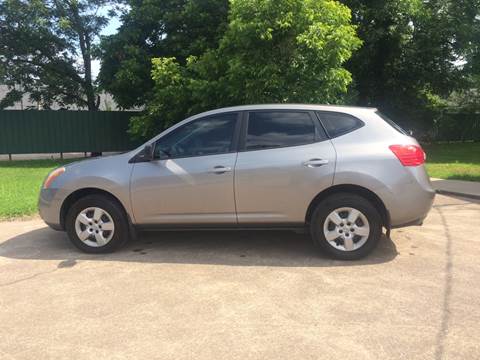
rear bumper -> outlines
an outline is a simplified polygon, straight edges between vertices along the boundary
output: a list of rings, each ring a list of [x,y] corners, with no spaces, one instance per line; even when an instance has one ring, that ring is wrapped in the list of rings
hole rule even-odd
[[[390,213],[390,218],[391,228],[395,228],[416,225],[421,225],[423,221],[427,216],[433,204],[435,196],[435,191],[431,186],[428,176],[423,167],[417,167],[408,169],[411,173],[399,182],[385,190],[384,188],[380,195]]]
[[[392,228],[404,227],[414,225],[420,225],[427,216],[434,202],[435,192],[415,192],[416,196],[412,196],[412,194],[407,195],[403,198],[396,202],[398,203],[397,209],[390,211],[395,215],[391,215],[391,224]]]

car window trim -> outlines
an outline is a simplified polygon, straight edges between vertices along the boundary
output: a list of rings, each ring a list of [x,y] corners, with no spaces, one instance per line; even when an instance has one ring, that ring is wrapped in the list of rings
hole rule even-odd
[[[234,135],[233,133],[232,143],[230,147],[230,151],[226,152],[222,152],[213,154],[198,155],[182,156],[174,156],[162,159],[158,158],[155,158],[150,161],[154,162],[174,159],[191,158],[197,157],[212,156],[226,154],[236,153],[238,147],[239,137],[241,125],[241,111],[228,111],[225,112],[214,114],[194,119],[186,123],[161,137],[156,139],[152,144],[154,153],[157,144],[161,139],[170,134],[192,123],[197,121],[229,114],[238,114],[235,120]],[[140,154],[143,151],[140,151],[136,156]]]
[[[375,114],[379,117],[385,122],[393,128],[398,132],[404,135],[410,136],[410,134],[404,129],[394,121],[391,119],[385,114],[378,110],[377,111],[376,109]]]
[[[329,139],[327,134],[325,130],[315,114],[314,115],[314,111],[309,110],[295,109],[260,109],[256,110],[249,110],[243,111],[242,122],[239,141],[238,152],[245,152],[260,151],[285,148],[290,147],[304,146],[324,141]],[[260,112],[270,112],[268,113],[286,112],[307,113],[309,116],[315,128],[314,141],[302,144],[280,146],[276,147],[272,147],[261,149],[246,149],[246,141],[248,133],[248,124],[250,113],[257,113]]]
[[[318,120],[322,126],[325,132],[326,136],[330,139],[332,139],[349,133],[359,129],[366,125],[365,124],[362,120],[355,116],[348,113],[337,111],[320,110],[316,110],[314,111]],[[330,135],[325,125],[322,120],[321,115],[322,114],[339,114],[345,116],[350,117],[356,120],[358,125],[348,130],[342,132],[334,136]]]

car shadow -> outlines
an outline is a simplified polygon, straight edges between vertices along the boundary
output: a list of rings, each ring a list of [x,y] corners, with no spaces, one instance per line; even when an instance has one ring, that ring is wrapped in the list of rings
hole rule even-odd
[[[373,253],[360,261],[340,261],[331,259],[318,253],[313,246],[309,235],[286,231],[203,231],[153,232],[140,234],[137,240],[129,242],[125,247],[112,254],[93,255],[80,252],[69,242],[65,233],[54,231],[48,228],[41,228],[10,238],[0,245],[0,257],[25,260],[59,260],[58,267],[62,268],[75,266],[78,260],[179,264],[202,264],[240,266],[314,267],[335,266],[355,266],[382,263],[393,260],[398,254],[393,242],[384,236]]]

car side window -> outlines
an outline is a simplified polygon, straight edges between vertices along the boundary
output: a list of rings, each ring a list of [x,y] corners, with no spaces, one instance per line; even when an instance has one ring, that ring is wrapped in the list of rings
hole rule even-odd
[[[318,115],[328,134],[331,138],[339,136],[345,134],[361,127],[365,124],[362,121],[350,115],[342,113],[334,112],[317,112],[317,116]]]
[[[216,115],[194,120],[176,129],[159,139],[155,144],[154,155],[154,159],[162,159],[186,157],[210,155],[227,153],[233,150],[233,141],[238,113],[228,113]]]
[[[409,135],[407,131],[406,131],[396,123],[384,114],[379,111],[374,112],[392,127],[399,132],[404,135]]]
[[[282,147],[302,145],[315,142],[316,138],[316,128],[314,123],[308,112],[284,111],[261,111],[257,112],[250,112],[249,115],[245,148],[247,150],[255,150]]]

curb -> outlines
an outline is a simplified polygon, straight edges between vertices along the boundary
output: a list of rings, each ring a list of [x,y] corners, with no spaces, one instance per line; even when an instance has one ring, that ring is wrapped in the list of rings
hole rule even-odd
[[[468,198],[479,200],[480,200],[480,195],[472,194],[468,194],[459,192],[443,190],[438,190],[438,189],[434,191],[438,194],[444,195],[448,195],[457,196]]]

